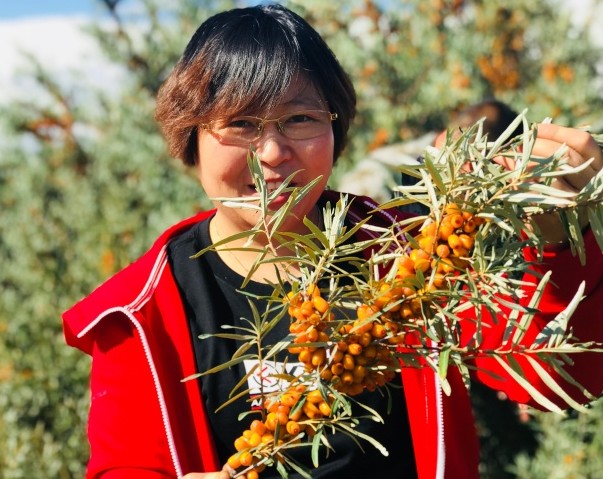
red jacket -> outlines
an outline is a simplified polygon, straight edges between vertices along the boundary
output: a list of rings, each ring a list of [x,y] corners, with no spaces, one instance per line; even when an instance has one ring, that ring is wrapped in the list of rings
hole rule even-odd
[[[180,381],[196,372],[194,354],[187,322],[180,297],[166,257],[166,246],[171,238],[212,214],[206,211],[179,223],[162,234],[146,254],[110,279],[63,315],[67,343],[92,356],[91,399],[88,432],[91,449],[87,477],[144,479],[180,477],[189,472],[207,472],[220,470],[222,466],[218,461],[197,381]],[[454,390],[450,396],[444,395],[433,372],[428,368],[404,368],[402,374],[419,479],[469,479],[478,477],[478,444],[468,395],[458,373],[451,369],[448,378]],[[591,233],[586,238],[588,267],[581,267],[568,250],[548,254],[546,260],[558,288],[549,287],[539,306],[543,311],[526,336],[528,342],[571,299],[581,280],[587,281],[586,297],[571,320],[577,338],[603,341],[603,317],[599,306],[603,289],[603,257]],[[600,354],[587,353],[576,358],[572,374],[596,396],[603,390],[603,371]],[[530,403],[530,397],[490,359],[476,361],[477,365],[501,376],[497,380],[481,371],[476,378],[504,392],[517,402]],[[352,222],[363,218],[377,205],[365,198],[355,198],[349,215]],[[484,332],[486,346],[500,344],[505,324],[501,321]],[[530,381],[546,394],[548,389],[526,368]],[[392,219],[386,212],[373,215],[375,220],[391,224]]]

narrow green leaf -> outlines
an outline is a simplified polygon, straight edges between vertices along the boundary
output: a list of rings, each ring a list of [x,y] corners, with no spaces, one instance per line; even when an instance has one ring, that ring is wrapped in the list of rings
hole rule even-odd
[[[536,337],[533,344],[537,347],[542,345],[546,342],[547,347],[556,347],[560,345],[567,332],[569,321],[582,299],[585,289],[585,283],[583,280],[575,294],[564,310],[557,314],[555,318],[548,323]]]
[[[538,361],[529,355],[525,355],[528,361],[545,384],[571,407],[576,410],[584,413],[589,411],[588,409],[581,405],[569,396],[563,389],[543,367]]]
[[[539,404],[551,412],[556,412],[563,415],[563,412],[560,408],[547,398],[526,379],[521,368],[511,355],[507,355],[508,363],[498,355],[492,356],[514,380]]]

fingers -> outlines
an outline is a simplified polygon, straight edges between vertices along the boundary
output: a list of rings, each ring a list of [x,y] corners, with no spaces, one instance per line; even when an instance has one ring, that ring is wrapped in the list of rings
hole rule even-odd
[[[538,128],[538,135],[532,151],[533,156],[545,158],[554,155],[564,144],[568,148],[565,158],[570,166],[579,166],[592,158],[594,159],[585,169],[577,173],[567,175],[557,178],[555,186],[564,190],[576,192],[582,189],[603,166],[603,152],[589,133],[580,130],[549,124],[540,124]]]
[[[576,173],[566,175],[557,179],[564,182],[573,190],[577,191],[583,188],[598,171],[595,167],[594,161],[584,169]],[[538,157],[547,157],[551,156],[560,149],[563,145],[550,140],[538,139],[532,151],[532,155]],[[584,157],[584,155],[568,146],[568,150],[564,158],[570,166],[575,167],[579,166],[589,159]]]
[[[189,473],[185,475],[182,479],[230,479],[230,474],[224,470],[222,471],[206,473]]]
[[[593,138],[588,132],[572,128],[563,127],[552,124],[538,124],[538,139],[548,140],[554,144],[561,145],[565,144],[572,150],[576,152],[585,161],[594,158],[593,167],[598,172],[603,166],[603,153],[598,145]]]

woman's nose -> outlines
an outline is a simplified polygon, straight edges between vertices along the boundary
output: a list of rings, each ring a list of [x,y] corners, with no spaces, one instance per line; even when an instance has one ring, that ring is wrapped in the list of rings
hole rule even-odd
[[[293,150],[292,148],[291,141],[278,130],[276,123],[269,123],[264,126],[264,130],[260,138],[256,141],[255,146],[257,152],[262,162],[273,166],[290,159]]]

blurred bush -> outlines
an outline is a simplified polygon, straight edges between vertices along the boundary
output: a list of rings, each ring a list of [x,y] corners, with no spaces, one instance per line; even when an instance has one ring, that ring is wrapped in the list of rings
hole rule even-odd
[[[137,9],[125,10],[119,0],[104,0],[104,11],[88,29],[110,61],[123,67],[126,81],[107,94],[84,84],[68,88],[33,58],[30,75],[44,95],[15,99],[0,114],[0,254],[3,259],[0,280],[0,478],[82,478],[87,454],[85,430],[88,403],[87,390],[88,359],[64,345],[59,314],[102,281],[142,253],[164,227],[209,205],[193,175],[168,156],[153,119],[154,94],[198,24],[211,14],[241,2],[180,0],[167,7],[159,1],[144,0]],[[339,163],[342,170],[349,169],[371,150],[389,143],[409,140],[447,124],[450,113],[487,96],[496,96],[520,110],[527,106],[535,121],[550,115],[563,124],[603,123],[601,90],[594,80],[601,55],[584,32],[574,28],[554,1],[453,1],[435,0],[326,2],[319,0],[286,3],[310,20],[322,33],[351,74],[359,92],[359,114],[353,126],[350,146]],[[523,439],[501,442],[495,422],[482,413],[478,418],[485,450],[483,478],[538,477],[530,471],[552,471],[555,464],[572,462],[572,474],[540,477],[596,477],[586,472],[603,454],[600,435],[601,414],[585,417],[574,415],[567,419],[537,415]],[[555,453],[552,438],[562,435],[568,450],[562,457]],[[499,421],[517,420],[515,408],[498,417]],[[540,448],[529,446],[537,436]],[[523,455],[513,467],[515,455]]]

